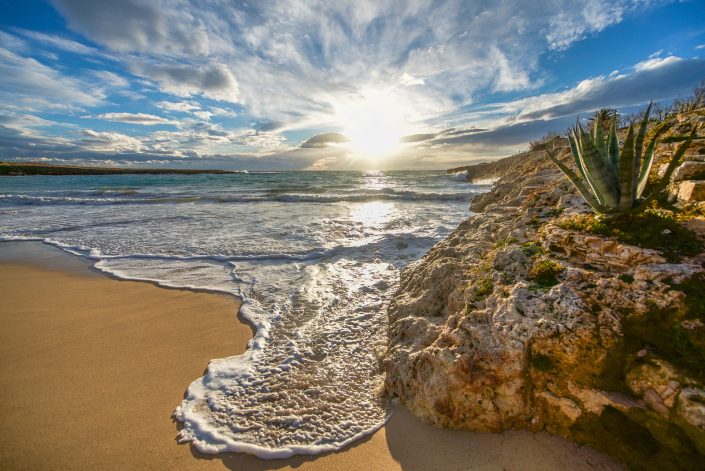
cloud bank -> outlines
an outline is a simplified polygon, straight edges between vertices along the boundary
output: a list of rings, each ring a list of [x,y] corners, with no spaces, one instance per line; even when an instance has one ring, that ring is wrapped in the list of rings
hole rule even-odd
[[[385,116],[404,115],[403,151],[382,163],[386,166],[408,168],[442,167],[473,158],[488,158],[512,152],[547,131],[564,129],[576,116],[604,106],[631,107],[652,100],[668,100],[685,93],[705,76],[704,59],[673,55],[632,58],[630,66],[610,74],[600,70],[576,83],[562,83],[559,91],[545,89],[553,71],[545,69],[546,58],[567,54],[577,42],[597,35],[636,13],[659,7],[666,0],[580,0],[476,2],[461,0],[352,0],[328,1],[266,0],[245,3],[208,0],[50,0],[68,29],[54,33],[23,28],[0,30],[0,155],[4,158],[90,159],[140,163],[153,162],[187,165],[225,165],[229,168],[318,168],[362,165],[351,156],[340,111],[371,96],[393,97],[394,109],[385,109]]]

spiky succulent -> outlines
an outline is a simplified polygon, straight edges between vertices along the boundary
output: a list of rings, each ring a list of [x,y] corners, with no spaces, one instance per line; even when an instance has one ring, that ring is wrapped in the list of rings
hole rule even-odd
[[[654,186],[648,197],[642,198],[653,162],[654,150],[660,134],[668,127],[667,123],[661,124],[644,148],[646,132],[651,105],[650,104],[635,134],[634,125],[629,126],[625,139],[620,150],[617,134],[616,120],[612,120],[612,124],[607,138],[605,138],[600,115],[596,117],[591,135],[578,122],[569,135],[570,150],[575,160],[578,174],[560,162],[553,152],[547,151],[550,158],[570,180],[596,213],[611,217],[641,209],[666,187],[672,174],[695,136],[695,128],[689,138],[680,145],[673,156],[663,177]]]

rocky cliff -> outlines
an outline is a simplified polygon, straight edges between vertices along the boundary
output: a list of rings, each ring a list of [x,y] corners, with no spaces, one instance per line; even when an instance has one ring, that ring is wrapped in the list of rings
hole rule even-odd
[[[389,307],[388,349],[383,360],[388,394],[427,422],[441,426],[495,432],[511,429],[543,430],[602,449],[636,469],[705,469],[705,255],[700,237],[682,226],[685,219],[692,228],[702,222],[702,206],[679,211],[675,208],[638,217],[619,228],[604,227],[542,151],[516,156],[489,193],[476,197],[470,206],[474,214],[425,256],[402,272],[400,289]],[[703,155],[701,139],[689,154],[693,162]],[[662,154],[670,151],[668,143],[659,149]]]

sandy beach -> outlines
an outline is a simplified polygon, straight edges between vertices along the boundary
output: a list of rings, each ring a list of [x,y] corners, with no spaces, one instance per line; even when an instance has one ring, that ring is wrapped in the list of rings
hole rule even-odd
[[[252,330],[237,319],[238,300],[222,295],[165,289],[146,283],[114,280],[93,270],[86,261],[36,242],[0,242],[0,421],[0,469],[273,469],[330,470],[361,469],[400,470],[522,469],[526,470],[593,469],[619,469],[609,458],[586,447],[581,447],[549,435],[518,432],[487,434],[437,429],[423,424],[402,408],[396,408],[390,421],[381,430],[339,452],[313,457],[300,456],[285,460],[264,461],[248,455],[228,454],[207,457],[176,441],[177,425],[170,417],[190,382],[200,376],[209,360],[243,352]]]

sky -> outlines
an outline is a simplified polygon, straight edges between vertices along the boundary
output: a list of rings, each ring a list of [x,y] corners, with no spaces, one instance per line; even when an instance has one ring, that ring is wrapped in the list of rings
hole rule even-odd
[[[505,0],[499,1],[421,0],[306,0],[0,0],[0,160],[33,161],[61,164],[254,170],[371,169],[441,169],[506,156],[526,149],[529,142],[551,131],[563,132],[579,117],[606,106],[633,113],[651,100],[664,104],[685,96],[705,78],[705,0],[675,2],[651,0]]]

